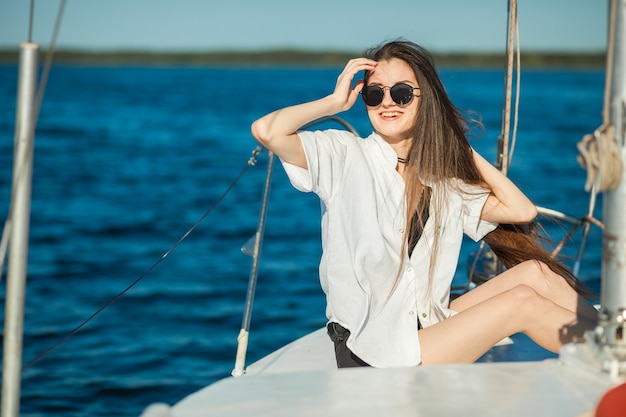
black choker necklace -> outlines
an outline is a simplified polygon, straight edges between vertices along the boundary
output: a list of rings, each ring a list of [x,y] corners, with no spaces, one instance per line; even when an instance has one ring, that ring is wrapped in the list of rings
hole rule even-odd
[[[406,163],[407,161],[407,159],[398,157],[397,159],[399,163]]]

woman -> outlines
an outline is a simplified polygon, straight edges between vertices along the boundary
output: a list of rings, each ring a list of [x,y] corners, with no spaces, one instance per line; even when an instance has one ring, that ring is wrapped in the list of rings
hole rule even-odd
[[[474,361],[500,340],[519,331],[528,334],[536,343],[553,352],[594,326],[598,312],[581,297],[586,293],[578,280],[536,243],[535,206],[512,182],[471,148],[465,136],[468,125],[449,99],[427,51],[408,41],[393,41],[369,52],[364,58],[350,59],[338,79],[333,93],[321,99],[275,111],[254,122],[251,129],[256,140],[280,157],[292,184],[301,191],[317,193],[323,204],[320,280],[327,297],[328,331],[335,345],[338,366],[400,367],[439,363],[465,363]],[[450,287],[457,266],[463,233],[478,241],[484,239],[509,269],[450,303]],[[316,119],[346,111],[353,106],[361,94],[375,133],[363,139],[339,130],[307,132],[297,130]],[[358,72],[365,71],[364,79],[352,83]]]

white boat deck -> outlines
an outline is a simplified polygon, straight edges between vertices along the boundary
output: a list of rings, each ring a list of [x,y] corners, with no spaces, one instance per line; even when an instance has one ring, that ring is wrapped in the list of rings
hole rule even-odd
[[[290,344],[250,366],[244,376],[219,381],[185,398],[172,407],[162,404],[155,404],[145,410],[141,417],[250,416],[290,416],[355,416],[364,417],[395,416],[443,416],[572,417],[583,416],[593,409],[603,394],[615,384],[604,374],[575,366],[569,366],[559,359],[550,359],[533,362],[507,362],[428,366],[397,369],[354,368],[338,370],[335,365],[333,348],[323,328]]]

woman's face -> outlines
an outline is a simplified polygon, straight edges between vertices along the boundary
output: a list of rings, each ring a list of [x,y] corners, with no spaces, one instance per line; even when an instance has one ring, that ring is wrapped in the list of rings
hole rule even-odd
[[[406,104],[398,104],[391,98],[390,88],[384,88],[384,94],[382,102],[376,106],[366,106],[369,118],[376,132],[389,143],[396,143],[406,140],[412,141],[411,130],[415,123],[419,107],[420,90],[413,90],[413,98]],[[376,67],[371,73],[367,84],[381,87],[392,87],[400,82],[415,87],[419,87],[414,73],[409,65],[405,61],[395,58],[390,60],[380,61]]]

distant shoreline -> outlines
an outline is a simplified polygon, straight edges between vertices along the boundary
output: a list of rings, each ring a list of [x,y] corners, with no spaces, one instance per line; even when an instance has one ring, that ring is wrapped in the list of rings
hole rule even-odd
[[[101,52],[66,50],[55,51],[53,59],[54,64],[90,66],[161,66],[196,67],[222,67],[226,66],[245,67],[299,66],[314,67],[330,67],[341,66],[349,59],[360,55],[360,52],[340,51],[321,51],[287,50],[249,51],[170,52],[126,51],[105,51]],[[606,65],[606,52],[536,52],[530,51],[521,53],[522,68],[602,68]],[[502,68],[506,62],[505,54],[494,52],[432,52],[438,68]],[[0,49],[0,64],[18,64],[18,54],[17,50]],[[45,59],[45,51],[42,51],[41,60]]]

